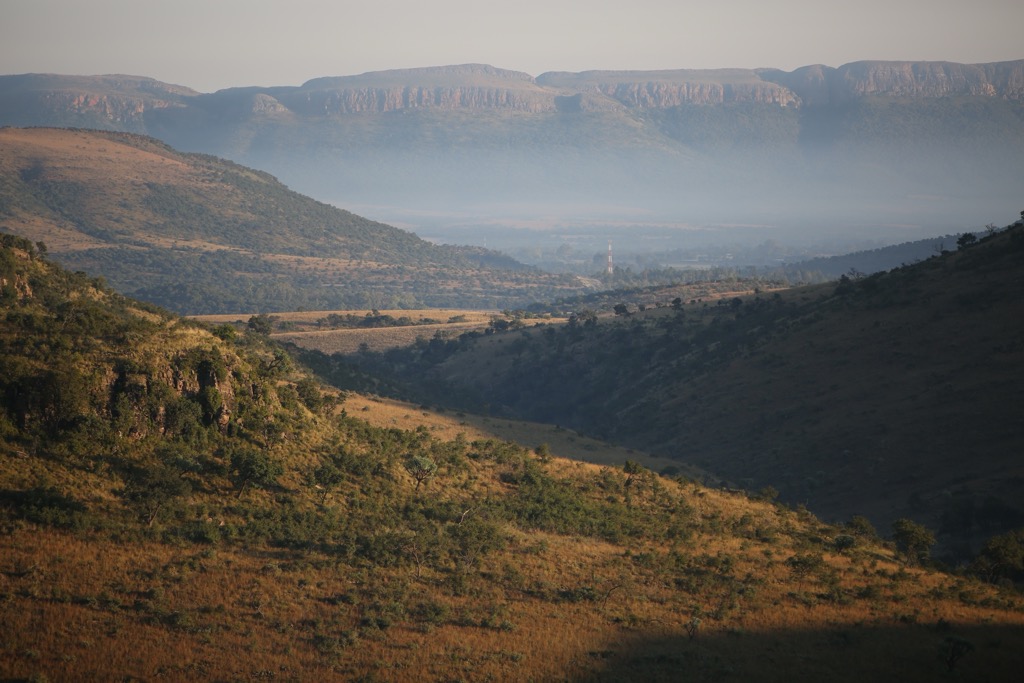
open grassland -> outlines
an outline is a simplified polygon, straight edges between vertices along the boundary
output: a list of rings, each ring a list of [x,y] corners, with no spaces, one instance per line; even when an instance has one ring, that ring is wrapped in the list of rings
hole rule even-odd
[[[302,332],[289,332],[273,334],[271,338],[283,343],[290,343],[305,349],[314,350],[330,355],[337,354],[347,355],[356,353],[362,349],[378,352],[411,346],[420,338],[428,340],[439,333],[456,335],[486,327],[486,323],[447,323],[378,328],[360,328]]]
[[[690,537],[672,543],[605,540],[507,528],[508,543],[465,576],[441,566],[348,564],[334,550],[182,543],[132,542],[16,524],[0,535],[0,676],[19,679],[98,680],[111,678],[190,680],[503,680],[570,681],[613,680],[720,680],[857,681],[880,676],[885,680],[1014,680],[1024,659],[1024,620],[1020,598],[974,582],[904,566],[885,548],[869,543],[845,553],[821,552],[822,538],[835,532],[807,516],[730,494],[663,484],[671,495],[682,495],[696,511]],[[950,643],[971,648],[949,666]],[[577,463],[565,466],[580,473],[596,473],[598,468]]]
[[[451,340],[464,333],[485,330],[495,318],[506,318],[500,312],[491,310],[445,309],[395,309],[370,311],[360,309],[337,311],[299,311],[275,313],[269,316],[276,331],[270,335],[277,342],[294,344],[300,348],[319,351],[328,355],[337,354],[349,355],[361,351],[381,352],[396,348],[412,347],[420,339],[429,340],[438,336]],[[331,325],[330,316],[361,318],[370,315],[401,320],[402,324],[374,327],[339,327]],[[241,328],[253,314],[194,315],[197,320],[212,324],[232,324]],[[545,317],[544,322],[562,322],[561,318]]]

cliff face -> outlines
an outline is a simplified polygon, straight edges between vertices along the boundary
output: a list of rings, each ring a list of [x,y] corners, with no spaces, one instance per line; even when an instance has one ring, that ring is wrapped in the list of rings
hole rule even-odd
[[[556,110],[555,95],[538,86],[529,74],[478,64],[374,72],[355,76],[313,79],[296,89],[278,94],[279,99],[297,112],[314,115],[338,115],[356,113],[383,113],[406,109],[465,110],[481,110],[490,109],[537,113]]]
[[[894,62],[857,62],[837,68],[832,81],[833,99],[844,100],[871,95],[884,95],[906,97],[941,97],[958,95],[991,97],[1001,95],[999,87],[990,80],[981,66],[932,62],[926,63]]]
[[[380,88],[349,88],[317,90],[298,93],[282,99],[287,106],[298,113],[309,115],[338,115],[362,113],[384,113],[407,109],[431,109],[444,111],[493,109],[535,113],[556,110],[554,96],[539,90],[535,92],[489,87],[426,87],[411,85],[402,87]]]
[[[856,62],[836,68],[816,64],[787,72],[771,69],[724,69],[716,70],[550,72],[538,77],[479,64],[375,72],[353,76],[314,79],[298,87],[229,89],[208,95],[141,77],[28,75],[0,77],[0,125],[92,125],[145,133],[149,114],[202,111],[223,121],[257,115],[317,117],[427,109],[437,111],[504,111],[532,113],[595,111],[613,109],[663,109],[688,105],[718,105],[745,103],[791,107],[840,104],[868,96],[912,98],[973,97],[1024,100],[1024,60],[1009,62],[973,65],[944,62]],[[195,122],[187,115],[181,120]]]
[[[799,104],[798,98],[784,86],[761,79],[756,72],[750,70],[724,69],[703,71],[685,70],[641,72],[621,72],[547,73],[536,78],[539,85],[565,92],[575,92],[606,97],[628,108],[645,109],[657,109],[688,105],[715,105],[745,102],[790,106]]]
[[[798,104],[798,100],[790,91],[772,84],[686,83],[675,84],[655,83],[634,83],[632,84],[604,85],[597,86],[600,92],[630,107],[643,108],[665,108],[690,104],[712,105],[741,102],[748,102],[786,106]]]
[[[0,111],[6,124],[23,125],[55,124],[62,125],[96,125],[134,132],[145,132],[145,117],[148,112],[188,107],[199,93],[183,87],[162,83],[153,79],[129,76],[66,76],[43,74],[29,74],[17,76],[0,77]]]
[[[1012,100],[1024,100],[1024,60],[992,64],[970,65],[945,62],[894,62],[868,61],[856,62],[836,68],[819,65],[804,67],[788,73],[776,70],[757,70],[760,77],[788,88],[805,104],[840,104],[863,97],[878,96],[913,98],[968,97],[998,98]]]
[[[144,124],[144,117],[149,111],[185,106],[180,103],[161,99],[63,91],[43,94],[37,101],[39,107],[46,111],[50,111],[56,114],[75,115],[98,118],[116,124],[123,124],[135,128]]]

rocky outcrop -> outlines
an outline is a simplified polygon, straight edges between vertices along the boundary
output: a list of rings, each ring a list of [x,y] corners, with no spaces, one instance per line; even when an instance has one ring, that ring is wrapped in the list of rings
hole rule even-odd
[[[832,98],[839,101],[871,95],[882,95],[906,97],[941,97],[957,95],[993,97],[999,94],[997,88],[987,77],[983,68],[978,66],[935,62],[857,62],[845,65],[836,70],[833,79]]]
[[[410,85],[401,87],[383,88],[350,88],[312,91],[294,95],[286,100],[289,107],[297,112],[305,114],[339,115],[362,113],[383,113],[409,109],[460,110],[477,110],[496,109],[534,113],[554,111],[556,107],[553,95],[538,90],[534,92],[490,87],[427,87]]]
[[[282,103],[272,96],[261,93],[254,95],[251,101],[250,112],[256,114],[266,114],[271,115],[288,113],[288,109]]]
[[[748,103],[786,107],[840,104],[864,97],[936,98],[958,96],[1024,100],[1024,60],[1009,62],[970,65],[945,62],[855,62],[836,68],[818,64],[786,72],[774,69],[550,72],[534,78],[527,74],[479,64],[372,72],[354,76],[318,78],[297,87],[227,89],[208,95],[145,78],[126,76],[83,77],[44,75],[0,76],[0,125],[75,125],[147,132],[147,117],[160,121],[162,129],[193,126],[203,119],[227,125],[253,117],[322,117],[415,110],[452,111],[505,111],[531,113],[599,111],[613,109],[660,109],[689,105],[720,105]]]
[[[555,95],[538,86],[529,74],[478,64],[371,72],[354,76],[314,79],[287,93],[275,94],[292,109],[303,113],[332,115],[373,112],[381,113],[407,109],[470,110],[498,109],[525,112],[546,112],[556,110]]]
[[[818,65],[804,67],[789,73],[770,69],[758,70],[758,75],[763,79],[785,86],[797,95],[803,104],[840,104],[864,97],[876,96],[910,98],[971,97],[990,97],[1014,100],[1024,99],[1024,59],[1019,61],[972,65],[946,62],[910,62],[860,61],[834,68]]]
[[[59,92],[43,95],[39,101],[40,107],[54,112],[97,117],[112,123],[133,126],[141,125],[146,113],[151,110],[182,106],[184,105],[164,100],[89,93]]]
[[[0,77],[0,110],[6,120],[17,125],[36,125],[40,122],[110,128],[135,132],[145,132],[144,118],[148,112],[176,108],[185,108],[198,93],[187,88],[163,83],[153,79],[129,76],[66,76],[41,74]]]
[[[703,105],[718,105],[744,102],[790,106],[799,104],[798,98],[789,90],[780,84],[762,80],[751,70],[730,69],[724,70],[694,71],[690,70],[643,72],[586,72],[578,74],[562,73],[547,73],[538,77],[537,84],[561,90],[603,95],[629,108],[654,109],[696,104]]]

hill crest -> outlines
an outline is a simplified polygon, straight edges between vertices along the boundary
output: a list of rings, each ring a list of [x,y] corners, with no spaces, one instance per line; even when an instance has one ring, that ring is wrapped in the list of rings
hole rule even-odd
[[[545,292],[580,288],[574,280],[540,273],[483,249],[438,246],[402,230],[358,216],[292,192],[269,174],[210,156],[181,153],[155,140],[136,135],[82,130],[0,128],[0,195],[3,199],[0,227],[48,245],[55,258],[78,269],[104,276],[120,290],[180,311],[213,313],[264,310],[409,307],[419,298],[432,298],[437,306],[472,301],[482,308],[501,308]]]

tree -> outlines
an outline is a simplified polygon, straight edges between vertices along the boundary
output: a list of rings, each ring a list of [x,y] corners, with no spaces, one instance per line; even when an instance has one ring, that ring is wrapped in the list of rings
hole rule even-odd
[[[125,499],[137,509],[148,527],[152,527],[159,515],[174,501],[189,494],[191,490],[190,484],[182,478],[180,472],[161,464],[136,470],[130,478],[124,492]]]
[[[340,484],[344,481],[344,472],[337,467],[332,461],[329,460],[312,471],[308,477],[307,480],[316,490],[320,498],[320,504],[324,505],[329,494]]]
[[[892,525],[893,533],[893,538],[898,548],[910,563],[917,563],[927,559],[931,548],[936,542],[934,534],[924,526],[906,518],[901,518],[894,521]]]
[[[974,646],[971,642],[956,636],[947,636],[939,648],[939,655],[947,667],[947,672],[953,672],[958,662],[965,656],[974,650]]]
[[[963,233],[957,240],[957,245],[958,249],[963,249],[972,245],[977,242],[977,237],[972,233]]]
[[[273,329],[273,318],[266,314],[253,315],[248,321],[247,328],[251,331],[260,335],[269,335]]]
[[[291,371],[293,364],[292,360],[288,353],[282,348],[274,348],[272,351],[272,357],[263,359],[259,368],[259,372],[265,377],[273,379],[282,376]]]
[[[232,480],[238,489],[238,498],[242,496],[247,487],[267,488],[276,485],[277,479],[283,472],[283,468],[280,463],[270,458],[265,452],[249,448],[245,448],[234,453],[231,457]]]
[[[211,330],[214,335],[225,341],[234,341],[237,337],[237,331],[233,325],[226,323],[215,327]]]
[[[1019,529],[990,538],[982,549],[978,556],[971,564],[971,571],[987,580],[992,581],[1001,578],[1013,579],[1024,573],[1024,529]]]
[[[643,479],[647,472],[645,467],[634,461],[630,460],[626,460],[623,467],[623,470],[627,477],[625,484],[627,487],[633,484],[635,479]]]
[[[849,550],[856,546],[856,537],[848,534],[839,534],[833,540],[833,546],[836,551],[841,554],[845,554]]]
[[[418,491],[421,485],[435,476],[438,468],[436,463],[429,457],[422,455],[410,455],[404,463],[404,467],[416,482],[416,491]]]
[[[849,532],[864,539],[872,540],[877,539],[878,535],[876,530],[872,523],[864,516],[855,514],[845,526]]]
[[[446,533],[450,543],[450,552],[453,558],[457,572],[477,566],[482,558],[491,553],[502,548],[506,543],[507,537],[495,523],[473,516],[466,517],[465,513],[458,522],[448,525]]]
[[[318,412],[324,405],[324,399],[317,382],[311,378],[305,378],[296,383],[296,389],[299,398],[306,407],[312,412]]]

